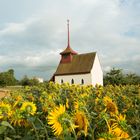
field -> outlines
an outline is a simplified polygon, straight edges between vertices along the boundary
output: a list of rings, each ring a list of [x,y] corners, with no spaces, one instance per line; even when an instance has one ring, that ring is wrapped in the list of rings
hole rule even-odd
[[[122,140],[129,139],[140,140],[140,85],[112,86],[108,86],[104,87],[100,86],[92,87],[94,86],[85,86],[64,84],[60,85],[51,82],[49,83],[41,84],[37,86],[33,86],[31,87],[27,86],[23,88],[16,88],[8,89],[8,96],[1,97],[0,104],[0,140],[44,140],[48,139],[53,140],[92,140]]]
[[[11,95],[9,93],[10,91],[9,90],[1,89],[0,90],[0,100],[1,98]]]
[[[22,86],[8,86],[5,88],[0,88],[0,99],[5,97],[10,96],[10,91],[14,91],[22,88]]]

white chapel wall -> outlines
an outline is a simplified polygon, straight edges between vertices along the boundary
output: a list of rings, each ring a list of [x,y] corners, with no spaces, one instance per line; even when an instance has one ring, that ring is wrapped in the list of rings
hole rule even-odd
[[[71,84],[72,78],[74,80],[74,84],[81,84],[81,82],[82,78],[84,81],[84,85],[88,85],[92,84],[91,73],[87,73],[89,74],[81,74],[73,75],[69,75],[55,76],[55,82],[61,84],[61,80],[63,80],[64,83],[67,82]]]
[[[92,77],[92,85],[97,85],[95,84],[103,85],[103,74],[100,63],[99,59],[97,54],[96,54],[93,67],[91,71]]]

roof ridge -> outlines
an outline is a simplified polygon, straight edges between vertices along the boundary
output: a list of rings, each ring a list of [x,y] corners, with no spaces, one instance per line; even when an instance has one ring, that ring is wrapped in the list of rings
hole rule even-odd
[[[76,55],[74,56],[85,55],[92,54],[96,54],[98,52],[91,52],[87,53],[84,53]]]

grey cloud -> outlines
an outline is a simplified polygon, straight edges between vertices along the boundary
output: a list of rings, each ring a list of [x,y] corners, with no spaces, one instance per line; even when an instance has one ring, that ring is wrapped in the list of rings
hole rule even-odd
[[[139,70],[140,66],[139,61],[140,47],[140,27],[139,29],[140,21],[139,16],[140,2],[136,0],[129,1],[113,0],[83,0],[79,3],[80,2],[75,0],[71,0],[66,1],[62,0],[62,2],[55,1],[55,5],[53,2],[47,1],[49,5],[46,9],[42,9],[43,12],[39,12],[36,16],[30,16],[22,22],[22,21],[8,23],[4,26],[0,28],[0,60],[2,60],[0,66],[4,68],[7,68],[11,66],[16,69],[17,75],[21,77],[25,72],[30,75],[40,75],[44,77],[51,77],[57,66],[59,62],[60,58],[59,52],[66,47],[67,41],[67,36],[66,19],[70,16],[71,47],[80,53],[88,52],[93,51],[97,51],[102,65],[104,70],[110,69],[112,67],[120,67],[140,74]]]

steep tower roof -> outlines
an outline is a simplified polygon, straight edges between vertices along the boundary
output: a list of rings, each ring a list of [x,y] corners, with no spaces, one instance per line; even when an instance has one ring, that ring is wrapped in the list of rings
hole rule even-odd
[[[61,55],[64,54],[69,54],[67,53],[75,54],[79,54],[73,50],[72,49],[69,45],[64,51],[60,53]]]

